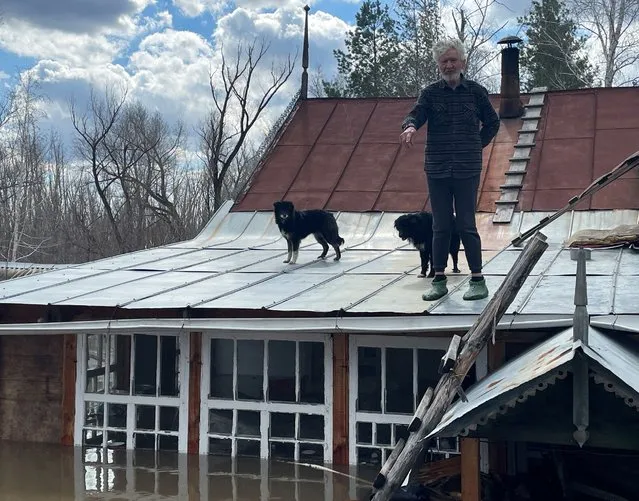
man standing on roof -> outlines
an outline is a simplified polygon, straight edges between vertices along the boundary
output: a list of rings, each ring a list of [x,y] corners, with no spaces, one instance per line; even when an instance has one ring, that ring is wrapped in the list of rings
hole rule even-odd
[[[487,90],[479,84],[464,77],[463,73],[466,63],[465,49],[461,41],[453,38],[438,41],[433,48],[433,58],[437,63],[442,79],[429,85],[422,90],[414,107],[403,121],[400,142],[408,147],[412,146],[412,138],[416,131],[428,121],[425,161],[425,169],[433,217],[433,267],[435,274],[431,287],[422,297],[427,301],[437,300],[448,293],[445,269],[447,263],[454,205],[457,225],[471,273],[469,288],[463,296],[464,300],[476,300],[488,297],[488,290],[482,272],[481,239],[476,227],[475,212],[482,165],[482,149],[487,146],[498,132],[500,120],[489,100]]]

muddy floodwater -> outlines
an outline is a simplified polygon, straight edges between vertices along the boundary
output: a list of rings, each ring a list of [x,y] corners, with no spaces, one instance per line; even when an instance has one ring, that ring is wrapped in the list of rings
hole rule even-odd
[[[86,449],[45,444],[6,442],[0,441],[0,501],[49,501],[102,500],[117,501],[182,499],[191,501],[204,500],[227,501],[262,501],[271,500],[294,501],[346,501],[352,499],[364,499],[378,470],[374,468],[334,467],[339,473],[330,472],[311,466],[246,458],[231,459],[211,456],[193,456],[166,452]]]

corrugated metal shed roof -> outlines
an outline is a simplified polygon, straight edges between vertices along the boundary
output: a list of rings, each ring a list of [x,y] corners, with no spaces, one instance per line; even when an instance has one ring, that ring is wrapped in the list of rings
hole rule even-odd
[[[481,424],[532,396],[538,391],[542,391],[559,379],[563,379],[571,370],[569,364],[573,359],[577,350],[581,350],[591,359],[639,394],[639,352],[597,329],[590,326],[587,344],[573,338],[573,329],[569,328],[539,344],[476,383],[467,393],[467,401],[457,400],[447,411],[439,424],[429,436],[447,436],[467,433],[468,429],[474,429]],[[598,374],[594,381],[616,386],[606,374]],[[627,398],[622,387],[611,389],[620,396]],[[639,406],[639,402],[635,400],[625,402],[633,407]],[[597,371],[596,366],[591,366],[591,370]]]
[[[136,309],[184,308],[226,310],[248,310],[280,312],[310,312],[321,314],[344,312],[356,315],[379,314],[418,314],[475,315],[481,312],[489,299],[468,303],[461,299],[468,271],[463,252],[460,256],[461,275],[450,274],[451,293],[439,302],[427,303],[420,298],[429,281],[418,278],[419,254],[397,236],[392,224],[399,213],[338,213],[337,217],[346,247],[341,262],[315,260],[320,248],[312,238],[305,240],[296,265],[283,264],[287,246],[277,231],[271,212],[227,212],[229,203],[195,239],[154,249],[140,251],[0,283],[0,304],[15,304],[97,306]],[[561,244],[572,232],[595,225],[601,227],[637,221],[638,211],[608,211],[604,213],[567,213],[543,230],[551,244],[509,309],[508,314],[572,314],[576,262],[570,261],[567,250],[561,250]],[[638,313],[635,285],[639,271],[639,255],[627,249],[595,250],[587,266],[590,311],[594,314]],[[493,294],[521,250],[508,247],[509,242],[522,230],[532,226],[549,213],[516,213],[511,224],[493,226],[490,214],[479,214],[479,226],[483,241],[486,277]]]

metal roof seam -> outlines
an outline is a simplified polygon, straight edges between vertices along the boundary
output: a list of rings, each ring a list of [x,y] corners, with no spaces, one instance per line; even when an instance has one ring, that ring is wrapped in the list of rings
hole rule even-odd
[[[367,239],[359,243],[352,246],[353,247],[347,247],[353,249],[368,242],[372,239],[379,228],[383,219],[385,213],[383,210],[381,214],[376,223],[375,227]]]
[[[615,305],[617,285],[622,256],[624,251],[624,247],[621,247],[618,254],[613,271],[612,285],[610,294],[610,307],[609,314],[615,314]]]
[[[344,307],[344,311],[348,311],[353,308],[376,295],[384,289],[398,282],[411,275],[411,272],[420,267],[418,266],[409,272],[404,272],[404,274],[399,276],[383,285],[374,291],[363,297],[355,301]]]
[[[336,279],[345,275],[349,272],[353,270],[368,264],[384,257],[395,251],[395,250],[388,251],[364,262],[352,267],[342,271],[338,274],[329,277],[329,278],[304,289],[283,299],[277,301],[268,305],[267,309],[269,309],[284,303],[290,300],[300,296],[306,292],[315,289],[320,286],[324,284],[328,283]]]
[[[155,259],[120,268],[109,269],[89,275],[69,279],[63,282],[65,285],[89,278],[94,278],[118,271],[133,269],[145,264],[161,261],[164,257],[159,259]],[[8,299],[29,293],[36,292],[58,286],[62,283],[53,283],[31,289],[14,294],[0,297],[0,300]],[[190,249],[171,257],[177,257],[190,254],[198,251],[201,249]],[[79,264],[67,267],[65,270],[71,270],[81,268],[88,263],[79,263]],[[114,256],[89,263],[94,264],[105,260],[112,259],[118,256]],[[40,274],[42,275],[52,272],[59,271],[59,269],[51,269]],[[144,248],[143,250],[133,252],[126,255],[131,255],[149,250]],[[159,247],[155,249],[160,249],[165,247]],[[20,277],[24,279],[28,277]]]
[[[468,277],[460,282],[460,283],[453,287],[451,291],[446,295],[440,299],[431,304],[425,311],[428,312],[432,312],[434,309],[447,300],[450,295],[460,289],[471,279]],[[498,252],[487,261],[483,266],[487,265],[497,258],[498,256],[507,251],[508,251],[508,247],[505,247]]]
[[[160,270],[155,273],[135,278],[107,286],[99,288],[52,302],[51,304],[56,304],[107,290],[113,288],[166,274],[187,269],[192,267],[201,265],[231,256],[234,256],[245,252],[250,249],[242,249],[235,252],[211,258],[164,270]],[[109,271],[113,272],[125,270],[136,271],[141,271],[138,263],[135,267],[125,268],[120,268]],[[229,270],[215,273],[207,278],[213,278],[229,272]],[[168,256],[155,261],[158,262],[167,259],[172,259],[183,254],[175,256]],[[90,275],[78,279],[91,279],[97,275]],[[197,281],[186,284],[198,283]],[[171,290],[171,289],[161,291],[163,292]]]
[[[528,292],[523,300],[519,306],[519,311],[523,311],[523,310],[530,300],[534,292],[552,265],[559,256],[561,254],[562,248],[559,248],[556,253],[543,270],[539,274],[536,279],[532,287]],[[545,250],[548,252],[548,249]]]

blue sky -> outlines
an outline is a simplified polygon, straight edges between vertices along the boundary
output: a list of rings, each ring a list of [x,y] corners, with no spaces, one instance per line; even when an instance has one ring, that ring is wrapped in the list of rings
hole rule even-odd
[[[229,55],[238,43],[260,37],[270,41],[269,59],[263,67],[261,77],[268,78],[271,60],[276,63],[296,51],[301,55],[305,3],[310,4],[310,71],[332,77],[336,69],[333,50],[343,46],[345,32],[353,23],[361,4],[360,0],[24,0],[2,0],[0,28],[0,91],[12,89],[20,76],[30,75],[38,84],[38,91],[48,99],[42,105],[46,116],[45,123],[66,129],[62,135],[70,135],[69,100],[82,104],[92,88],[99,91],[111,84],[127,87],[129,97],[161,112],[170,123],[180,118],[190,125],[195,124],[212,105],[209,86],[209,69],[218,67],[223,47]],[[299,86],[302,58],[298,58],[295,71],[264,117],[261,127],[265,131],[281,112]],[[531,0],[514,0],[519,13]],[[515,14],[511,9],[499,16]]]

